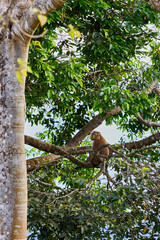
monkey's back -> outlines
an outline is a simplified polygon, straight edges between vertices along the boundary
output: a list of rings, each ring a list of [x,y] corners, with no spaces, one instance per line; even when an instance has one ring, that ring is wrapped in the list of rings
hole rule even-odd
[[[93,145],[92,146],[93,150],[95,150],[100,146],[107,144],[106,140],[101,136],[101,138],[94,141],[93,140]],[[97,152],[102,155],[107,156],[109,155],[109,148],[107,147],[105,147],[101,149]]]

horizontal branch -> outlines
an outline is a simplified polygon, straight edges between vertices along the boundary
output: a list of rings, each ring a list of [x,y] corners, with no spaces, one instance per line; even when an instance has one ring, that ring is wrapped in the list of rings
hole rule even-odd
[[[56,154],[60,154],[58,155],[52,155],[54,154],[33,158],[27,161],[27,168],[28,172],[30,172],[37,168],[40,163],[46,161],[48,162],[41,164],[49,164],[56,161],[60,159],[60,155],[67,158],[74,163],[80,167],[87,168],[93,167],[88,163],[86,164],[87,163],[81,161],[73,156],[74,155],[79,155],[88,153],[93,151],[91,147],[92,146],[75,147],[71,147],[69,148],[65,147],[61,147],[54,145],[49,144],[34,138],[33,137],[25,136],[25,144],[27,144],[40,150]],[[157,133],[152,135],[144,139],[137,141],[119,144],[118,148],[116,144],[116,149],[117,149],[121,148],[130,150],[135,149],[145,150],[144,147],[152,144],[158,141],[160,141],[160,134],[159,132]],[[98,150],[103,149],[101,148],[107,147],[110,149],[110,153],[109,157],[112,157],[112,152],[115,152],[114,145],[112,145],[106,144],[99,147]],[[136,150],[135,155],[137,152]],[[153,147],[156,148],[156,146]],[[117,154],[119,154],[118,151]],[[130,156],[129,154],[128,157]]]
[[[107,77],[117,75],[124,72],[129,72],[133,70],[131,69],[123,69],[123,70],[116,72],[108,74],[107,74],[105,70],[99,70],[91,72],[88,72],[88,74],[92,74],[95,75],[101,73],[105,73],[104,77],[105,76],[109,76]]]
[[[25,134],[25,143],[33,147],[38,148],[38,149],[43,151],[52,153],[57,154],[58,154],[67,158],[71,161],[76,164],[80,167],[90,168],[90,164],[88,162],[87,164],[83,162],[76,158],[72,155],[64,148],[54,145],[46,143],[42,141],[29,136],[26,136]]]
[[[27,173],[29,173],[33,171],[37,170],[43,166],[45,165],[52,164],[56,162],[61,158],[63,158],[59,155],[49,154],[50,155],[41,156],[33,158],[26,160],[27,168]]]
[[[30,146],[34,147],[42,151],[43,151],[56,154],[56,155],[59,154],[63,156],[63,155],[70,154],[75,155],[79,155],[91,152],[92,150],[91,146],[75,147],[62,147],[52,144],[47,143],[37,139],[30,136],[25,135],[25,144],[26,144]],[[43,155],[42,157],[44,157]]]
[[[160,132],[156,133],[146,138],[139,141],[136,141],[127,143],[123,143],[119,145],[119,147],[129,149],[127,150],[137,149],[141,148],[145,146],[150,145],[158,141],[160,141],[160,133],[158,133]]]

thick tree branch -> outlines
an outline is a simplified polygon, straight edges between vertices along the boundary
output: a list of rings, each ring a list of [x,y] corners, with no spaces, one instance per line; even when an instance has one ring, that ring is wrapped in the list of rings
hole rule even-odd
[[[96,116],[81,129],[67,144],[66,146],[68,147],[72,146],[70,147],[76,146],[88,135],[106,119],[109,117],[114,115],[122,111],[120,106],[117,107],[116,105],[111,111],[107,110],[105,111],[106,115],[103,117],[99,114]],[[146,94],[149,94],[154,89],[156,84],[158,84],[158,80],[156,77],[150,84],[149,88],[146,90],[145,91]],[[143,91],[137,91],[140,93]]]
[[[150,0],[151,4],[151,7],[156,10],[160,11],[160,0]]]
[[[32,158],[26,161],[27,167],[27,173],[29,173],[38,169],[43,165],[43,166],[47,164],[52,164],[61,158],[63,158],[59,155],[50,154],[48,155],[38,157]]]
[[[25,136],[25,143],[29,145],[37,148],[42,151],[54,153],[54,154],[49,155],[36,158],[33,158],[29,160],[27,160],[27,166],[28,172],[30,172],[34,170],[40,162],[45,161],[49,162],[50,163],[58,160],[61,157],[58,155],[54,155],[55,153],[67,158],[74,163],[80,167],[88,168],[93,167],[89,164],[84,163],[86,162],[82,162],[73,156],[74,154],[77,155],[84,154],[88,152],[92,152],[92,148],[87,146],[85,147],[77,147],[79,148],[72,147],[68,148],[62,147],[57,146],[46,143],[28,136]],[[152,135],[146,138],[139,141],[132,142],[120,144],[117,148],[117,145],[115,149],[122,148],[130,150],[135,149],[140,149],[140,151],[144,147],[152,144],[158,141],[160,141],[160,134],[159,132],[157,133]],[[110,153],[110,157],[112,156],[112,152],[115,152],[114,146],[115,145],[111,146],[107,144],[107,145],[100,146],[98,150],[102,148],[107,146],[111,149]],[[116,154],[120,154],[117,151]],[[137,152],[136,150],[135,155]]]
[[[106,115],[103,117],[99,114],[96,116],[81,129],[67,144],[66,146],[68,147],[72,147],[76,146],[88,135],[106,119],[109,117],[114,115],[120,112],[121,112],[121,108],[119,107],[113,107],[115,108],[110,111],[106,110]]]
[[[63,156],[67,154],[78,155],[84,154],[88,152],[88,153],[92,151],[92,150],[91,146],[75,147],[59,147],[59,146],[47,143],[46,143],[42,141],[29,136],[25,135],[25,144],[29,145],[38,149],[42,151],[43,151],[56,154],[57,155],[59,154]]]
[[[47,152],[53,153],[58,155],[58,154],[67,158],[71,161],[76,164],[80,167],[84,167],[86,168],[91,167],[90,164],[90,163],[85,164],[87,163],[82,162],[69,153],[68,151],[61,147],[54,145],[49,144],[34,138],[27,136],[25,136],[25,143],[29,144],[30,146],[38,148],[40,150]]]
[[[32,8],[35,8],[39,10],[45,15],[47,15],[52,11],[55,9],[56,9],[61,5],[63,5],[66,0],[35,0],[32,5]],[[36,14],[34,13],[32,16],[33,20],[32,18],[31,21],[28,22],[28,26],[29,26],[31,30],[32,27],[32,32],[34,32],[37,27],[37,26],[39,23],[39,19],[38,19]]]
[[[146,138],[139,141],[132,142],[126,143],[124,143],[120,144],[121,149],[122,148],[125,148],[129,150],[142,148],[142,147],[153,144],[154,143],[158,141],[160,141],[160,132],[159,132],[157,133],[156,133]]]
[[[37,16],[38,16],[38,13],[45,15],[47,15],[52,11],[57,8],[65,2],[67,0],[36,0],[31,3],[27,2],[17,2],[17,5],[16,5],[19,17],[18,18],[20,19],[17,25],[16,22],[13,27],[13,31],[16,38],[19,38],[27,41],[31,38],[27,36],[29,36],[33,35],[33,34],[37,28],[40,22]],[[33,11],[33,9],[37,9],[39,11]],[[28,5],[25,4],[28,3]]]

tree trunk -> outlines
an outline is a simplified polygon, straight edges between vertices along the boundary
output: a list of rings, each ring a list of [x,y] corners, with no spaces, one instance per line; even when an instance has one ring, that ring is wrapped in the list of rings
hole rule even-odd
[[[21,84],[17,79],[15,69],[20,68],[16,61],[20,57],[22,61],[27,62],[28,50],[29,43],[9,39],[2,40],[0,59],[0,239],[8,240],[11,239],[26,239],[27,209],[27,183],[24,141],[24,130],[25,108],[24,90],[25,82],[25,77],[22,77],[23,81]]]
[[[20,68],[25,66],[17,63],[17,59],[20,58],[22,63],[23,62],[27,63],[29,44],[31,36],[34,32],[39,24],[39,20],[36,13],[33,9],[38,9],[45,15],[62,4],[67,0],[0,0],[0,240],[9,240],[26,239],[27,219],[27,187],[26,164],[24,142],[25,101],[25,76],[22,76],[22,83],[17,79],[16,72],[17,70],[20,75]]]
[[[150,0],[152,8],[156,10],[160,11],[160,0]]]

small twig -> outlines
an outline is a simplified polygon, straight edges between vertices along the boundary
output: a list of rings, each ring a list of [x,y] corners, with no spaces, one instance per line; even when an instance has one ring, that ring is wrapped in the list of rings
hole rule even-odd
[[[58,190],[60,190],[66,193],[66,191],[62,188],[55,185],[44,182],[37,179],[34,179],[35,181],[45,186],[54,188]]]
[[[32,35],[27,33],[18,26],[19,30],[26,36],[30,38],[34,38],[35,39],[39,38],[43,38],[45,34],[46,34],[48,30],[46,30],[42,33],[38,35]]]
[[[96,176],[92,178],[88,186],[89,187],[87,187],[84,189],[82,190],[86,190],[90,188],[94,181],[100,177],[102,173],[102,170],[101,170],[95,175]]]
[[[114,73],[108,74],[107,74],[105,70],[98,70],[93,72],[89,72],[89,74],[94,74],[94,75],[98,73],[105,73],[105,76],[110,76],[117,75],[123,72],[130,71],[134,71],[131,69],[125,69]]]

